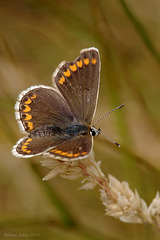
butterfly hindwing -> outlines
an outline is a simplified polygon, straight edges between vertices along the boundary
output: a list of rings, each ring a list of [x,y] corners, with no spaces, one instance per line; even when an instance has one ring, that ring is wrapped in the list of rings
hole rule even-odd
[[[47,148],[48,150],[51,143],[51,139],[47,138],[49,139],[45,138],[41,139],[29,137],[25,137],[25,138],[19,140],[15,146],[13,147],[12,152],[16,157],[20,157],[27,158],[35,156],[40,154],[46,150]],[[53,145],[53,142],[52,143]]]
[[[12,151],[13,155],[14,155],[17,157],[22,157],[27,158],[35,156],[41,154],[46,151],[56,146],[61,144],[69,139],[69,137],[68,136],[64,136],[55,128],[54,128],[47,126],[48,127],[43,127],[38,129],[38,130],[33,132],[33,133],[28,135],[28,137],[23,138],[19,140],[13,148]]]
[[[90,152],[92,148],[92,139],[91,135],[83,135],[75,137],[74,137],[59,145],[47,151],[45,155],[48,156],[59,159],[64,160],[72,160],[86,158]]]

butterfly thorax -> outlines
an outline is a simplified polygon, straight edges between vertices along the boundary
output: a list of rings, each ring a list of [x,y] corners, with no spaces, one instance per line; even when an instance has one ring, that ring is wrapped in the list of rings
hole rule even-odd
[[[66,133],[69,135],[74,136],[81,135],[85,135],[89,134],[89,126],[85,125],[74,125],[72,126],[71,126],[66,129]]]

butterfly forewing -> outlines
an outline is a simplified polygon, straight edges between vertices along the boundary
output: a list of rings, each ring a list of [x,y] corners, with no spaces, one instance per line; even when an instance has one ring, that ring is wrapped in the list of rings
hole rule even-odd
[[[59,90],[66,100],[71,109],[71,110],[77,121],[85,121],[89,124],[91,123],[97,103],[97,99],[99,87],[99,80],[100,64],[99,53],[96,48],[90,48],[82,50],[80,55],[75,61],[62,64],[56,72],[56,74],[53,79],[55,82]]]
[[[35,86],[28,90],[21,93],[16,105],[16,115],[17,119],[22,127],[26,132],[31,132],[37,128],[45,126],[50,125],[62,126],[70,125],[74,120],[75,119],[68,105],[62,96],[56,91],[52,88],[40,86]]]

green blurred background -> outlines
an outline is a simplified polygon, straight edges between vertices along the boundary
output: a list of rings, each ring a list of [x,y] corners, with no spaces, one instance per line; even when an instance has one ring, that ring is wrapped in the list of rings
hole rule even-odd
[[[58,177],[44,183],[40,180],[48,173],[48,169],[40,166],[41,157],[29,159],[19,159],[12,156],[11,149],[18,139],[23,136],[20,132],[14,116],[14,104],[19,93],[29,87],[36,84],[51,85],[51,77],[53,72],[62,60],[71,61],[78,56],[81,49],[93,46],[99,48],[101,59],[101,82],[99,100],[95,120],[108,111],[124,102],[126,106],[99,122],[102,131],[121,144],[121,148],[116,147],[101,136],[97,137],[94,142],[95,159],[102,162],[102,170],[106,175],[110,173],[121,181],[128,181],[132,190],[137,189],[140,195],[149,204],[160,187],[160,53],[160,2],[154,0],[150,1],[138,0],[131,1],[115,0],[108,1],[102,0],[79,1],[65,0],[14,0],[16,1],[0,1],[0,239],[73,239],[77,240],[96,239],[111,239],[115,240],[126,239],[160,239],[160,235],[156,230],[143,225],[123,223],[110,217],[104,216],[104,207],[100,201],[98,187],[91,191],[77,190],[81,186],[80,179],[72,181]]]

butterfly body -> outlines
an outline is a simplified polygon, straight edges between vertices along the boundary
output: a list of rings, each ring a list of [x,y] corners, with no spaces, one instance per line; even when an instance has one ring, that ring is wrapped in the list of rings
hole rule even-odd
[[[12,152],[15,156],[24,158],[31,157],[41,154],[47,156],[64,160],[74,160],[87,157],[91,150],[93,145],[93,136],[98,135],[98,130],[92,127],[91,124],[95,111],[98,97],[99,85],[100,64],[99,53],[95,47],[81,50],[79,57],[72,62],[62,62],[53,75],[53,83],[54,87],[47,87],[42,85],[38,86],[34,86],[22,92],[19,96],[15,106],[16,118],[20,126],[21,130],[27,133],[27,137],[19,140],[13,148]]]
[[[66,140],[73,137],[81,135],[86,135],[91,133],[89,131],[90,127],[86,125],[75,125],[64,128],[65,129],[52,125],[54,126],[48,126],[50,125],[42,127],[41,127],[33,131],[27,136],[34,138],[34,137],[37,138],[51,137],[55,137],[61,139]]]

